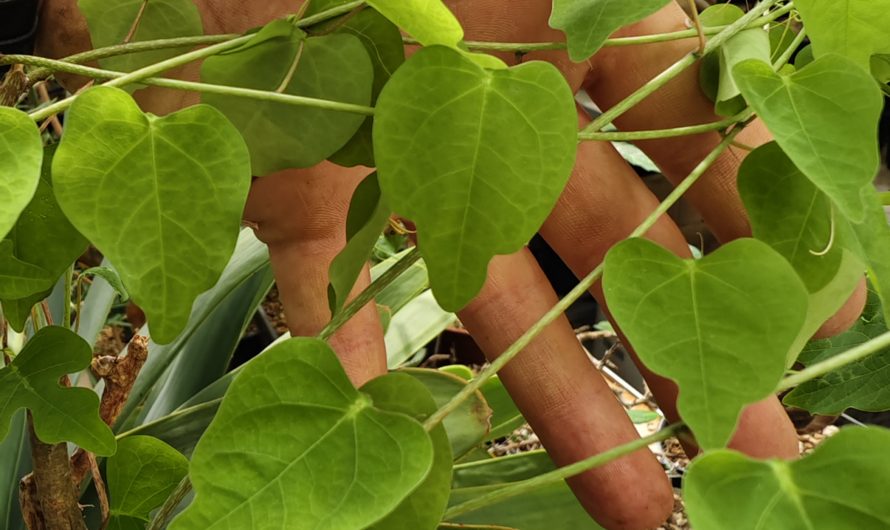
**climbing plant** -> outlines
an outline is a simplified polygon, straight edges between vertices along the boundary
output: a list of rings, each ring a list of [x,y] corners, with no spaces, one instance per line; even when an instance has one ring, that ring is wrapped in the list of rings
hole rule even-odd
[[[460,23],[440,0],[326,0],[242,35],[204,35],[192,0],[79,0],[96,49],[57,61],[32,55],[0,55],[0,65],[25,65],[26,86],[55,72],[85,75],[96,85],[30,111],[0,106],[0,302],[4,324],[0,396],[2,493],[12,498],[29,429],[36,443],[76,446],[69,473],[83,480],[82,460],[105,456],[106,522],[113,528],[166,527],[182,530],[210,528],[433,529],[442,524],[515,525],[526,499],[539,495],[573,528],[594,527],[566,495],[562,480],[686,429],[705,451],[693,463],[683,490],[691,521],[698,528],[888,528],[890,504],[883,501],[890,437],[882,428],[847,429],[799,462],[757,461],[726,449],[744,406],[789,388],[788,402],[815,412],[836,413],[852,406],[885,411],[890,377],[882,360],[890,353],[890,230],[873,179],[879,167],[878,124],[890,78],[890,0],[762,0],[747,11],[721,4],[700,13],[693,28],[665,34],[609,38],[618,28],[651,15],[668,1],[554,0],[550,26],[565,33],[564,43],[466,43]],[[418,261],[441,308],[456,312],[479,293],[491,258],[519,250],[541,226],[569,179],[579,141],[655,139],[717,130],[723,139],[640,226],[499,358],[471,379],[411,369],[353,387],[326,340],[365,303],[399,295],[386,289],[416,273]],[[489,438],[487,401],[494,405],[498,435],[520,418],[494,375],[600,278],[612,313],[648,368],[679,383],[681,424],[561,469],[531,455],[520,473],[509,463],[453,462]],[[187,387],[176,382],[200,343],[232,341],[211,323],[242,320],[270,280],[262,245],[239,229],[251,179],[283,169],[312,166],[326,159],[345,166],[374,166],[353,197],[347,224],[348,245],[330,267],[332,320],[320,336],[286,339],[236,371]],[[100,400],[91,390],[59,387],[87,364],[92,335],[71,325],[72,263],[91,244],[112,263],[93,272],[144,309],[149,323],[151,356],[137,379],[122,387],[106,376]],[[756,116],[776,139],[750,152],[738,174],[739,191],[750,217],[754,238],[739,239],[698,260],[685,260],[640,237],[699,179]],[[483,50],[566,49],[572,61],[585,62],[603,46],[648,44],[697,37],[703,44],[578,131],[575,95],[554,65],[532,60],[510,67]],[[699,62],[703,89],[725,120],[672,129],[644,131],[604,130],[629,109]],[[420,242],[349,303],[348,296],[392,212],[413,221]],[[849,335],[806,344],[815,331],[850,295],[865,270],[872,286],[867,311]],[[140,109],[131,93],[147,86],[199,92],[203,102],[159,118]],[[58,145],[46,145],[40,126],[65,111],[65,130]],[[134,343],[125,361],[93,360],[95,373],[118,373],[101,363],[143,362],[146,345]],[[159,76],[201,59],[200,82]],[[55,288],[64,300],[55,324],[46,299]],[[8,502],[0,526],[22,524]],[[477,477],[498,471],[516,480],[486,483]],[[658,327],[667,308],[685,319]],[[116,391],[125,404],[111,412],[104,404]],[[423,47],[405,59],[405,40]],[[91,309],[76,307],[87,328]],[[34,459],[35,474],[51,462]]]

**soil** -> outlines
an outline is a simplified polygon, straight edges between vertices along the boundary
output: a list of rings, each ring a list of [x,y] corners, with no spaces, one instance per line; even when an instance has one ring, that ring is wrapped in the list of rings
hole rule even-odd
[[[273,285],[262,304],[263,310],[267,318],[279,336],[288,331],[283,305],[280,300],[277,286]]]

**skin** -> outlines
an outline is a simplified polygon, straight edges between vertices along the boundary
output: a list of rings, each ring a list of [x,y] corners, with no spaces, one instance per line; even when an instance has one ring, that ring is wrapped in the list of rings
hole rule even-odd
[[[352,191],[371,170],[363,168],[346,169],[326,162],[312,168],[286,171],[254,180],[244,216],[269,248],[272,264],[293,335],[316,335],[329,318],[326,295],[328,265],[345,243],[345,220]],[[565,465],[638,437],[623,410],[578,343],[565,317],[552,323],[501,372],[504,383],[557,464]],[[628,235],[657,206],[657,200],[608,142],[580,143],[575,170],[554,211],[541,228],[542,235],[580,277],[600,263],[607,249]],[[483,291],[458,315],[490,359],[495,358],[556,302],[555,294],[527,250],[493,259]],[[587,511],[606,529],[635,529],[655,528],[670,515],[673,503],[671,488],[659,464],[648,451],[642,450],[568,480],[571,487]],[[572,63],[564,52],[532,53],[523,60],[546,60],[558,67],[573,90],[584,89],[604,109],[613,105],[697,46],[697,39],[656,45],[606,48],[584,63]],[[551,0],[452,0],[446,2],[463,24],[467,39],[514,42],[558,41],[564,36],[547,26]],[[735,175],[746,150],[731,147],[686,195],[721,242],[750,235],[750,227],[735,186]],[[616,120],[622,130],[665,128],[716,120],[711,103],[699,92],[696,69],[691,69]],[[757,457],[795,458],[798,453],[797,437],[779,402],[771,397],[746,408],[730,447]],[[330,340],[354,384],[359,385],[387,371],[382,334],[374,306],[366,307]],[[300,1],[242,2],[238,0],[197,0],[207,34],[240,32],[297,9]],[[59,57],[91,48],[86,28],[73,0],[48,0],[44,5],[40,54]],[[679,182],[720,140],[716,133],[638,143],[674,183]],[[135,94],[145,110],[161,115],[199,101],[199,95],[151,88]],[[685,29],[685,14],[674,4],[618,33],[625,36]],[[820,337],[836,333],[851,325],[861,312],[865,297],[864,282],[840,311],[821,328]],[[686,258],[689,250],[677,226],[665,215],[645,236]],[[660,405],[670,419],[676,419],[676,384],[641,368]],[[761,124],[755,122],[739,136],[742,143],[755,147],[771,139]],[[180,77],[197,80],[197,63],[173,73]],[[360,291],[369,281],[366,268],[353,293]],[[511,65],[517,62],[512,54],[498,55]],[[603,303],[599,283],[590,290]]]

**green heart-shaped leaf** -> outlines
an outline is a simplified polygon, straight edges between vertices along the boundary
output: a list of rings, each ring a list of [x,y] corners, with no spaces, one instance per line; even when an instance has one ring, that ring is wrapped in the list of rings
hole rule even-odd
[[[646,366],[657,373],[675,380],[679,386],[678,410],[702,447],[707,449],[724,446],[732,435],[743,406],[764,398],[772,392],[783,375],[786,357],[804,322],[807,308],[807,293],[802,283],[786,260],[764,243],[751,239],[739,239],[698,260],[683,260],[658,245],[643,239],[629,239],[615,246],[606,256],[603,287],[611,312]]]
[[[93,47],[98,48],[130,42],[201,35],[203,31],[202,19],[197,7],[192,0],[78,0],[77,4],[86,19]],[[189,48],[167,48],[104,58],[98,61],[103,68],[121,71],[132,71],[184,53]]]
[[[572,170],[577,142],[576,110],[571,91],[559,71],[549,63],[531,62],[509,69],[487,70],[454,49],[437,46],[421,49],[397,71],[378,98],[374,127],[374,146],[381,188],[393,209],[415,221],[421,250],[429,269],[432,288],[441,306],[450,312],[461,308],[478,292],[484,281],[489,260],[495,255],[511,253],[522,247],[546,219]]]
[[[862,360],[852,363],[832,371],[819,378],[801,384],[783,398],[784,403],[818,414],[839,414],[848,408],[870,411],[884,411],[890,409],[890,348],[886,348]],[[876,293],[870,289],[864,311],[853,327],[838,336],[810,342],[798,358],[805,365],[813,364],[840,354],[888,331],[888,327],[882,311],[881,303]]]
[[[3,306],[5,316],[15,330],[22,331],[27,315],[33,305],[47,296],[56,281],[87,247],[88,242],[71,224],[58,205],[51,184],[50,169],[55,147],[45,149],[43,167],[38,185],[33,197],[6,238],[12,244],[0,243],[0,270],[10,272],[20,267],[28,276],[4,279],[0,284],[0,302]],[[3,295],[15,291],[18,295],[9,299]]]
[[[162,505],[167,497],[188,472],[188,461],[184,456],[160,440],[146,436],[131,436],[120,440],[116,454],[108,459],[106,468],[110,502],[110,514],[109,529],[144,528],[149,519],[150,512]]]
[[[354,389],[330,347],[320,340],[297,338],[280,343],[244,367],[229,388],[217,414],[195,449],[189,473],[197,495],[192,505],[171,524],[171,529],[303,528],[317,530],[337,530],[362,529],[386,516],[426,478],[433,460],[433,445],[420,423],[406,415],[380,410],[374,406],[371,397]]]
[[[214,285],[230,257],[237,238],[250,179],[247,148],[237,131],[217,110],[205,105],[190,107],[162,118],[142,113],[129,95],[116,88],[97,87],[80,94],[69,111],[64,136],[53,161],[53,181],[58,202],[74,226],[94,243],[115,266],[134,301],[144,310],[150,322],[152,338],[159,343],[171,342],[186,324],[194,298]]]
[[[832,205],[828,197],[803,175],[776,143],[772,142],[756,149],[746,157],[739,171],[738,180],[739,192],[748,212],[755,238],[768,244],[789,262],[803,281],[809,293],[808,316],[799,338],[799,347],[792,349],[789,365],[795,360],[794,355],[823,323],[840,309],[861,279],[865,266],[849,249],[854,236],[845,223],[838,223],[832,212]]]
[[[5,236],[14,225],[23,209],[30,203],[40,180],[42,154],[42,141],[40,133],[35,124],[25,112],[9,107],[0,107],[0,196],[4,197],[0,205],[0,237]]]
[[[570,59],[576,62],[585,61],[595,53],[612,33],[624,26],[640,20],[653,13],[668,4],[670,0],[637,0],[630,2],[623,0],[553,0],[552,14],[549,20],[550,26],[563,31],[566,35]]]
[[[352,196],[346,222],[346,230],[347,244],[332,261],[329,270],[329,304],[333,314],[342,308],[362,269],[369,259],[374,246],[390,215],[390,208],[381,194],[376,173],[372,173],[359,184]]]
[[[425,46],[437,45],[456,46],[463,38],[463,28],[452,13],[441,0],[368,0],[367,3]]]
[[[869,71],[871,55],[878,53],[890,53],[890,39],[886,30],[890,25],[890,0],[835,0],[830,2],[814,0],[800,0],[795,3],[795,8],[799,11],[812,43],[815,56],[820,57],[829,53],[837,53],[848,57],[865,70]]]
[[[201,80],[208,83],[263,90],[362,105],[370,104],[374,68],[362,42],[353,35],[341,33],[311,38],[286,20],[275,20],[264,27],[250,40],[241,46],[209,58],[201,66]],[[312,166],[338,151],[356,132],[365,119],[363,115],[209,93],[202,96],[202,101],[220,109],[240,130],[248,145],[254,175],[264,175],[288,168]]]
[[[683,494],[692,527],[713,530],[781,529],[786,530],[880,530],[890,527],[890,505],[887,501],[886,485],[890,480],[890,460],[886,456],[890,448],[890,432],[881,428],[846,428],[825,441],[811,455],[796,461],[767,460],[757,461],[732,451],[723,450],[704,455],[693,462],[684,480]]]
[[[13,362],[0,370],[0,440],[6,437],[12,415],[20,408],[28,408],[33,415],[35,432],[40,440],[46,443],[58,443],[69,441],[91,452],[104,456],[114,454],[116,445],[114,435],[98,415],[99,397],[89,388],[64,388],[59,385],[59,377],[82,370],[90,364],[92,353],[89,344],[74,333],[62,327],[46,327],[39,330],[28,342]]]
[[[452,456],[451,447],[444,427],[440,423],[429,433],[434,452],[432,466],[424,482],[406,498],[402,502],[397,508],[383,519],[368,528],[376,530],[409,529],[415,530],[433,529],[437,528],[448,502],[451,487],[452,471]],[[429,392],[420,382],[406,374],[391,373],[368,382],[360,390],[369,395],[378,409],[401,413],[422,421],[436,411],[436,404]]]
[[[861,222],[865,216],[862,194],[864,187],[871,183],[877,171],[879,158],[876,130],[883,103],[881,93],[869,74],[840,55],[825,55],[791,75],[777,75],[769,64],[756,60],[743,61],[732,70],[735,82],[749,103],[763,120],[782,148],[795,165],[837,204],[844,216],[855,222]]]

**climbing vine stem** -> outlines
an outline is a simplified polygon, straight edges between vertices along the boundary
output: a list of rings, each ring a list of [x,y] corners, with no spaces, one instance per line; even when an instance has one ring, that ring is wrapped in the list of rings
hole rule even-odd
[[[373,107],[270,91],[211,84],[158,77],[150,77],[139,80],[141,84],[188,91],[217,94],[285,104],[317,108],[359,114],[368,116],[373,115],[374,111]],[[130,74],[69,63],[62,61],[27,55],[6,55],[5,59],[19,63],[43,66],[53,70],[85,76],[98,79],[109,79],[118,80]],[[110,82],[105,86],[112,86]]]

